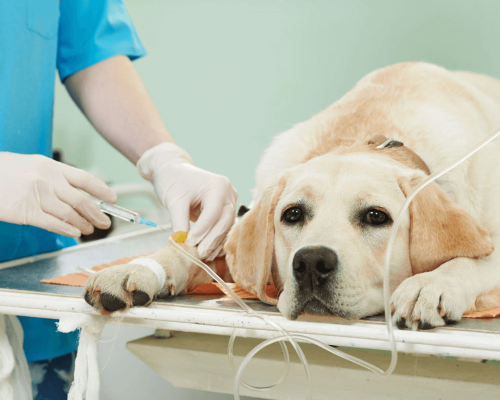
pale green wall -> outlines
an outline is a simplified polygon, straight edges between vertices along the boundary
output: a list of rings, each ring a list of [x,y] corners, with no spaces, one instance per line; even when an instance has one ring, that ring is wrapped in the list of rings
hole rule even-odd
[[[253,184],[253,171],[263,150],[275,134],[314,114],[343,95],[362,76],[373,69],[399,61],[422,60],[436,63],[451,69],[464,69],[481,72],[500,77],[500,0],[464,1],[404,1],[400,0],[300,1],[258,1],[124,0],[149,54],[136,64],[169,129],[179,144],[187,149],[199,166],[228,176],[239,191],[241,201],[247,203],[250,198],[249,190]],[[140,180],[133,166],[100,138],[79,113],[59,84],[56,91],[55,145],[64,148],[69,162],[84,168],[96,166],[113,182],[127,182]]]

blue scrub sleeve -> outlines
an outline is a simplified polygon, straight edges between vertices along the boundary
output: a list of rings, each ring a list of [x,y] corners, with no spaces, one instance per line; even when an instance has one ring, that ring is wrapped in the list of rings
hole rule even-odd
[[[57,60],[57,66],[61,81],[72,74],[106,59],[118,55],[126,55],[132,60],[145,55],[146,52],[140,40],[122,0],[60,0],[59,40]]]

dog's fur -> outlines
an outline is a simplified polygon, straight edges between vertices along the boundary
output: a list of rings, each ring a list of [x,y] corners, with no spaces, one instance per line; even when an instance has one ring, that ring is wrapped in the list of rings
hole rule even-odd
[[[227,267],[224,277],[255,293],[265,302],[276,305],[286,317],[294,319],[303,311],[315,314],[332,314],[347,318],[358,318],[379,313],[383,310],[382,277],[385,251],[392,225],[406,197],[427,175],[451,163],[500,126],[500,80],[465,72],[452,72],[427,63],[400,63],[369,73],[344,97],[314,117],[277,136],[264,154],[256,171],[256,185],[250,210],[238,219],[230,232],[225,246]],[[499,252],[493,250],[499,244],[500,214],[494,207],[500,197],[500,140],[494,142],[419,193],[404,216],[395,242],[391,267],[392,306],[395,321],[412,328],[441,326],[447,322],[460,320],[464,312],[487,308],[500,303],[500,275]],[[134,305],[148,305],[155,296],[181,294],[211,279],[201,270],[168,245],[150,257],[164,266],[168,277],[162,288],[151,270],[137,265],[115,266],[95,274],[87,283],[85,300],[104,313]],[[335,255],[335,269],[317,280],[299,278],[293,262],[301,250],[319,247]],[[390,218],[380,226],[367,223],[366,214],[371,210],[384,211]],[[298,223],[285,222],[284,214],[292,208],[300,209],[304,218]],[[379,149],[375,147],[388,137],[394,138],[405,146]],[[273,282],[281,293],[278,300],[266,296],[265,285]],[[215,271],[225,260],[219,259],[209,264]],[[185,247],[195,256],[197,249]]]

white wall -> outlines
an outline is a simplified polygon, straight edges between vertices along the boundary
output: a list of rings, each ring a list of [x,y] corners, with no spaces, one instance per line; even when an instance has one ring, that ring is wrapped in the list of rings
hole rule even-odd
[[[464,69],[500,76],[500,26],[497,20],[500,13],[500,2],[496,0],[429,0],[411,1],[389,0],[202,0],[124,0],[149,54],[136,64],[167,126],[179,144],[185,147],[199,166],[228,176],[238,190],[243,203],[249,203],[254,169],[263,150],[274,135],[309,117],[339,98],[369,71],[398,61],[423,60],[436,63],[451,69]],[[140,180],[133,166],[93,132],[91,128],[71,102],[59,84],[56,91],[55,145],[64,148],[70,162],[85,168],[96,166],[112,181],[121,183]]]

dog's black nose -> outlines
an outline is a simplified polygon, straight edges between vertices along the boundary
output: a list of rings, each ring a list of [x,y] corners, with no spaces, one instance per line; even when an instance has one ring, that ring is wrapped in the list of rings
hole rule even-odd
[[[311,280],[314,285],[319,287],[324,284],[337,268],[338,264],[338,258],[336,252],[324,246],[310,246],[302,248],[295,253],[293,261],[293,270],[296,281],[300,283]]]

